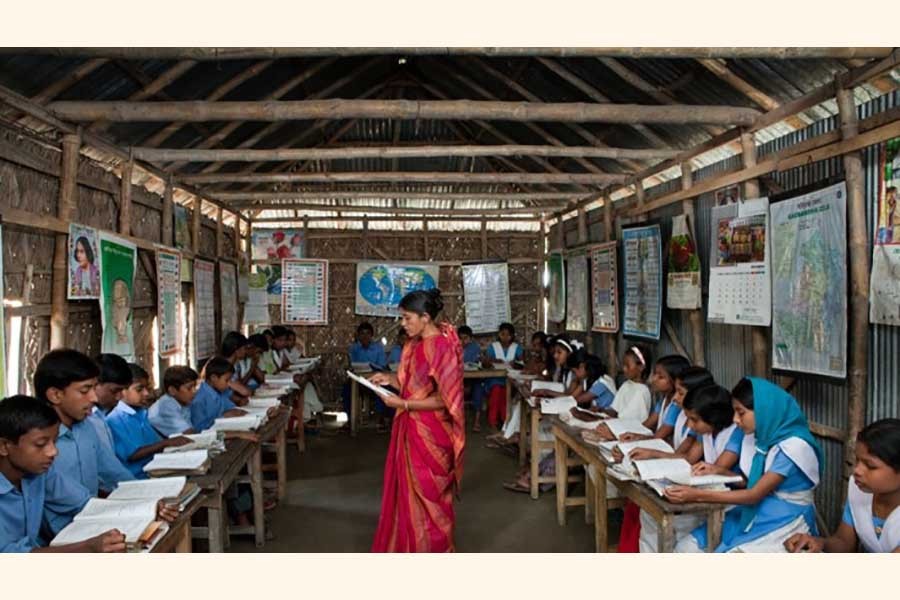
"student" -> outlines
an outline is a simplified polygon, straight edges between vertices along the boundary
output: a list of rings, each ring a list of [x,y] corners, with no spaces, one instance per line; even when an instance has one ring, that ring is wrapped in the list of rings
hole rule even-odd
[[[547,334],[542,331],[537,331],[532,335],[529,348],[526,354],[526,360],[523,372],[539,376],[546,375],[549,364],[552,359],[550,355],[550,345]]]
[[[407,335],[405,330],[401,327],[398,331],[395,344],[391,349],[388,355],[387,362],[388,365],[399,365],[403,348],[407,340]]]
[[[296,333],[293,329],[288,329],[287,345],[285,349],[285,355],[290,364],[297,364],[305,355],[305,349],[303,345],[297,338]]]
[[[585,407],[591,410],[597,410],[609,407],[614,400],[616,392],[616,384],[607,373],[606,366],[599,357],[587,353],[582,350],[570,356],[570,362],[576,380],[580,383],[579,388],[574,397],[579,406]]]
[[[657,359],[650,381],[651,391],[657,396],[657,400],[648,419],[642,424],[655,432],[652,436],[629,433],[623,434],[621,441],[630,441],[654,438],[666,440],[671,440],[675,425],[682,408],[673,400],[676,394],[675,381],[682,371],[690,366],[689,360],[680,355],[668,355]]]
[[[288,352],[290,333],[289,329],[280,325],[276,325],[272,327],[272,339],[270,351],[276,374],[284,371],[290,367],[291,363],[288,357]]]
[[[374,329],[370,323],[363,322],[358,325],[356,332],[356,340],[348,347],[348,356],[351,364],[358,363],[370,365],[382,370],[387,364],[387,359],[382,342],[374,340]],[[365,390],[360,390],[360,394],[366,394],[370,397],[374,397],[374,403],[377,416],[377,431],[382,432],[388,431],[385,424],[387,409],[380,397]],[[342,391],[343,410],[350,416],[351,410],[352,390],[349,382],[345,382]]]
[[[651,398],[650,390],[645,383],[650,373],[650,359],[649,350],[636,346],[631,346],[624,354],[622,362],[622,370],[625,380],[618,389],[614,399],[610,406],[599,410],[613,418],[633,419],[644,422],[650,414]]]
[[[241,416],[247,413],[239,409],[229,398],[231,391],[229,387],[234,368],[229,361],[219,355],[208,360],[204,368],[205,380],[201,384],[190,406],[192,428],[196,431],[203,431],[209,429],[217,418]]]
[[[482,350],[478,342],[474,340],[474,335],[472,329],[466,325],[462,325],[457,328],[457,334],[461,342],[464,363],[480,363],[482,359]]]
[[[248,339],[249,344],[246,358],[242,361],[241,370],[244,374],[241,381],[253,390],[265,383],[266,373],[274,369],[274,364],[271,363],[270,347],[266,337],[262,334],[253,334]]]
[[[517,361],[521,361],[523,354],[523,350],[515,340],[515,327],[509,323],[501,323],[498,332],[498,339],[489,345],[483,362],[485,367],[489,368],[498,365],[510,365]],[[484,387],[488,396],[488,424],[495,429],[499,429],[506,417],[506,378],[491,378],[484,381]]]
[[[108,423],[113,433],[116,455],[138,480],[148,477],[142,468],[151,461],[154,455],[168,447],[174,447],[188,444],[191,440],[184,437],[162,438],[149,422],[147,410],[151,396],[149,374],[140,366],[133,363],[129,365],[132,375],[133,382],[125,391],[122,399],[108,417]]]
[[[785,543],[785,548],[790,552],[855,552],[860,545],[865,552],[900,553],[900,419],[890,418],[880,420],[867,425],[857,436],[855,464],[852,477],[848,482],[848,492],[841,522],[837,530],[832,536],[824,538],[802,533],[792,535]]]
[[[243,375],[241,371],[241,365],[247,355],[248,340],[244,335],[235,331],[226,334],[222,342],[221,351],[221,355],[229,361],[234,367],[234,373],[230,382],[229,386],[232,392],[231,400],[237,405],[244,405],[253,392],[241,379]]]
[[[673,503],[702,502],[740,505],[738,509],[727,512],[722,530],[722,541],[715,552],[785,552],[784,542],[796,533],[816,533],[813,491],[819,482],[823,466],[821,449],[809,430],[806,418],[795,399],[780,387],[762,379],[744,377],[731,392],[735,423],[743,430],[744,435],[739,462],[741,471],[747,480],[746,489],[723,491],[705,490],[682,486],[672,486],[665,491],[666,498]],[[706,545],[706,528],[702,526],[676,544],[676,552],[695,552],[703,550]]]
[[[112,452],[114,451],[114,444],[111,430],[106,422],[106,418],[122,397],[123,392],[131,383],[131,372],[125,359],[116,354],[106,353],[96,357],[95,362],[99,370],[97,383],[94,389],[97,399],[97,403],[92,412],[85,420],[94,427],[100,441]]]
[[[26,396],[18,395],[0,400],[0,552],[125,552],[125,535],[114,529],[79,543],[49,548],[39,533],[43,520],[54,517],[59,525],[51,533],[56,534],[81,510],[91,497],[90,492],[75,479],[64,475],[53,463],[58,453],[55,443],[61,423],[58,414],[48,402]]]
[[[483,408],[483,400],[485,392],[484,383],[481,379],[472,381],[465,382],[465,390],[469,397],[474,413],[472,430],[474,434],[481,432],[481,415]],[[457,328],[457,333],[462,348],[463,362],[469,364],[480,363],[482,359],[482,350],[479,344],[473,338],[473,333],[470,327],[465,324]]]
[[[56,468],[85,487],[91,496],[97,496],[100,490],[113,491],[120,481],[134,480],[133,475],[118,459],[113,451],[100,441],[94,426],[86,421],[96,403],[95,386],[99,370],[93,360],[78,351],[67,349],[58,349],[48,353],[39,362],[34,373],[34,386],[38,399],[50,402],[60,419],[59,435],[56,441],[58,452],[56,459]],[[51,528],[58,531],[69,520],[67,515],[57,515],[49,519]]]
[[[186,366],[173,366],[167,368],[163,376],[163,387],[165,394],[152,404],[148,410],[148,419],[150,423],[161,436],[166,437],[178,434],[188,434],[196,432],[191,421],[191,411],[190,407],[196,393],[199,374],[191,368]]]

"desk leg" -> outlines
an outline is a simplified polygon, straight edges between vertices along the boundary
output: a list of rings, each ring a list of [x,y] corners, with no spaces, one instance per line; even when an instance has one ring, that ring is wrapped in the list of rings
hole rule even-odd
[[[351,380],[351,413],[350,417],[351,433],[351,437],[356,437],[358,433],[359,423],[360,403],[358,383],[355,380]]]
[[[589,464],[585,464],[585,514],[585,524],[589,525],[594,523],[595,495],[594,484],[588,473]]]
[[[192,553],[192,539],[189,519],[182,527],[177,540],[174,551],[177,553]]]
[[[605,465],[595,465],[596,481],[594,487],[595,519],[594,518],[595,530],[595,544],[596,552],[605,553],[609,552],[608,543],[608,512],[606,468]]]
[[[706,552],[714,552],[720,543],[721,539],[722,529],[724,517],[724,508],[710,511],[707,517],[707,545]]]
[[[519,466],[521,467],[525,466],[527,459],[527,444],[528,416],[530,412],[527,402],[523,399],[519,401],[519,440],[518,444],[519,456]]]
[[[561,527],[566,525],[566,503],[568,488],[568,474],[567,461],[568,447],[560,437],[555,437],[554,443],[555,463],[556,487],[557,517],[558,523]]]
[[[658,538],[658,551],[662,553],[674,553],[675,539],[673,515],[665,514],[659,523]]]
[[[275,436],[276,461],[277,465],[277,497],[279,501],[283,500],[286,494],[286,432],[282,429]]]
[[[298,392],[297,408],[296,409],[295,418],[297,425],[296,440],[298,452],[302,454],[305,450],[305,423],[304,418],[305,388]]]
[[[265,542],[264,499],[262,484],[261,446],[257,446],[248,464],[248,469],[253,499],[254,527],[255,542],[257,547],[262,547]]]
[[[207,509],[207,516],[208,544],[210,553],[220,553],[224,552],[224,536],[225,532],[224,519],[225,513],[222,494],[217,491],[211,495]]]
[[[531,443],[530,472],[530,491],[532,499],[538,499],[539,495],[539,484],[538,480],[539,476],[540,449],[538,437],[540,416],[539,410],[529,410],[530,416],[530,435]]]
[[[505,380],[506,406],[506,417],[505,422],[509,420],[511,415],[512,409],[511,400],[512,396],[511,385],[511,380],[508,376]]]

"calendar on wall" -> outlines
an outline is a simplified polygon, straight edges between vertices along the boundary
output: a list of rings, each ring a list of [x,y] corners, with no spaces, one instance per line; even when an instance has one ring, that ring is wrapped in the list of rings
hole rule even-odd
[[[713,208],[712,219],[708,322],[743,325],[766,326],[771,325],[771,293],[769,229],[769,203],[767,198],[758,198]]]

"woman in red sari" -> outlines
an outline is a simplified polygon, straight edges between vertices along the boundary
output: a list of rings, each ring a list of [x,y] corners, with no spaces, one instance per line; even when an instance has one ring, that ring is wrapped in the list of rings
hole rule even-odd
[[[380,373],[371,377],[373,383],[393,386],[401,392],[385,399],[385,404],[398,410],[393,422],[391,440],[385,465],[384,486],[380,516],[372,552],[452,552],[454,524],[453,498],[460,485],[465,434],[463,398],[463,364],[460,344],[454,327],[446,323],[436,324],[436,317],[443,307],[440,293],[437,289],[408,293],[400,302],[402,324],[408,335],[397,374]]]

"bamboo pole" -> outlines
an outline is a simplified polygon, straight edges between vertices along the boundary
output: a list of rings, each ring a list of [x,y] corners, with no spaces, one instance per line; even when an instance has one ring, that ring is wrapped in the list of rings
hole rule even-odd
[[[132,178],[134,166],[134,160],[132,159],[127,161],[123,164],[120,183],[121,183],[119,214],[119,232],[125,235],[131,235],[132,193]]]
[[[373,189],[369,191],[333,191],[329,189],[315,192],[222,192],[214,194],[215,199],[227,203],[229,208],[238,209],[261,208],[265,209],[290,208],[290,204],[278,204],[270,201],[287,201],[300,202],[306,200],[423,200],[479,200],[521,202],[537,202],[566,200],[571,198],[584,196],[584,193],[560,192],[509,193],[499,191],[480,193],[474,192],[457,193],[422,191],[398,191]]]
[[[692,356],[693,364],[706,367],[705,354],[705,334],[701,309],[688,310],[688,315],[692,336]],[[695,199],[687,199],[682,202],[682,211],[686,218],[691,237],[696,245],[697,239],[695,228]],[[693,185],[692,164],[688,161],[682,164],[682,189],[688,191]]]
[[[537,327],[540,330],[545,330],[545,309],[544,307],[546,295],[546,291],[543,278],[547,260],[547,229],[546,218],[542,216],[540,222],[540,226],[538,242],[540,245],[539,249],[541,260],[537,266],[537,288],[539,291],[539,296],[537,299],[537,316],[538,314]]]
[[[423,233],[424,255],[426,261],[430,259],[430,243],[428,227],[428,219],[423,219],[422,223]]]
[[[869,249],[867,239],[864,175],[860,153],[856,151],[845,154],[843,160],[847,191],[847,209],[849,240],[850,302],[848,337],[849,345],[847,435],[844,447],[844,460],[843,477],[845,481],[850,477],[854,465],[856,436],[864,425],[867,399],[868,343],[869,336],[868,323]],[[852,91],[836,85],[842,139],[852,139],[858,135],[858,119]]]
[[[470,214],[456,215],[436,215],[428,217],[429,221],[436,222],[480,222],[485,220],[493,222],[537,223],[542,215],[505,215],[485,216],[476,211]],[[295,223],[305,218],[312,222],[360,222],[360,215],[342,215],[343,207],[335,211],[338,216],[315,216],[303,215],[299,217],[264,217],[252,219],[254,223]],[[365,215],[370,222],[422,222],[422,215],[395,215]]]
[[[52,273],[50,329],[50,349],[65,347],[67,342],[68,308],[67,294],[68,280],[68,237],[66,233],[57,233],[55,240],[54,256]],[[77,135],[64,135],[62,142],[62,157],[57,214],[59,220],[66,222],[71,220],[77,198],[77,175],[81,142],[81,136]]]
[[[578,210],[577,221],[577,234],[578,244],[585,244],[588,240],[588,227],[587,223],[586,212],[584,208]]]
[[[394,214],[428,216],[439,215],[464,216],[482,216],[491,215],[495,216],[549,213],[558,206],[519,207],[509,208],[481,209],[449,209],[396,207],[369,205],[356,205],[350,206],[318,204],[295,204],[293,205],[276,205],[276,208],[306,211],[318,211],[350,213],[385,214]],[[259,206],[253,206],[253,210],[263,208]]]
[[[241,219],[239,214],[235,213],[235,218],[233,230],[233,235],[234,257],[237,261],[239,265],[243,265],[241,249]],[[306,243],[306,237],[304,234],[304,243]]]
[[[194,254],[200,254],[200,237],[202,218],[202,201],[200,198],[196,198],[193,206],[191,231],[192,239],[192,246]]]
[[[753,374],[758,377],[766,378],[768,374],[768,364],[769,340],[768,327],[751,327],[752,367]],[[753,169],[757,164],[757,151],[754,137],[752,133],[743,133],[740,138],[742,149],[743,169]],[[743,185],[743,197],[747,199],[760,197],[760,190],[758,179],[753,178],[745,181]]]
[[[608,194],[603,197],[603,221],[604,241],[609,242],[615,241],[614,228],[613,224],[614,216],[613,202]],[[618,372],[617,333],[604,333],[606,347],[608,371],[611,377],[615,377]],[[618,311],[618,299],[615,307]],[[618,265],[616,265],[616,271],[618,274]]]
[[[755,109],[717,105],[661,105],[522,102],[454,100],[330,100],[215,102],[198,101],[148,102],[118,101],[58,101],[48,104],[48,108],[61,118],[76,121],[144,122],[165,121],[201,122],[206,121],[286,121],[328,119],[333,120],[363,118],[416,120],[468,120],[475,119],[532,122],[536,121],[668,124],[701,124],[750,125],[762,114]]]
[[[643,209],[645,205],[645,191],[644,186],[642,181],[639,180],[634,183],[635,196],[636,200],[636,205],[638,209]]]
[[[224,256],[224,243],[225,241],[224,234],[223,210],[220,206],[217,210],[216,225],[216,256],[220,258]]]
[[[483,183],[560,184],[608,185],[624,181],[627,175],[603,173],[474,173],[452,172],[325,172],[323,173],[273,173],[241,174],[219,173],[183,176],[180,181],[192,184],[233,183],[288,183],[333,182],[408,182]]]
[[[525,145],[504,144],[500,145],[429,145],[407,146],[354,146],[335,148],[215,149],[183,149],[139,147],[134,148],[135,157],[150,162],[258,162],[309,160],[336,160],[366,158],[391,159],[400,158],[522,156],[561,157],[583,157],[617,159],[626,158],[643,160],[666,159],[675,157],[680,151],[665,149],[638,149],[583,146]]]
[[[169,247],[174,247],[174,207],[173,196],[174,190],[171,178],[167,179],[163,194],[161,233],[162,244]]]

